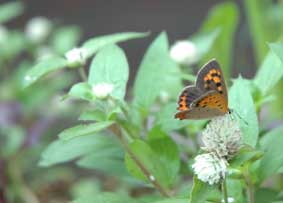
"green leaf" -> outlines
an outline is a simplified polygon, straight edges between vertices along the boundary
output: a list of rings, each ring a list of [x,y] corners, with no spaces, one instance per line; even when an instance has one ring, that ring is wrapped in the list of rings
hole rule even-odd
[[[91,88],[89,84],[85,82],[81,82],[83,83],[78,83],[74,85],[73,85],[68,94],[70,96],[74,98],[81,99],[89,101],[91,101],[95,100],[95,97],[92,92]]]
[[[219,62],[226,78],[230,77],[230,68],[232,64],[231,62],[233,54],[232,50],[234,46],[233,41],[234,43],[234,37],[238,23],[239,15],[237,6],[234,2],[231,1],[219,4],[211,9],[202,27],[200,32],[212,32],[216,29],[221,30],[213,45],[210,52],[207,54],[203,60],[206,62],[212,58],[216,58]]]
[[[134,104],[144,110],[148,111],[149,108],[154,102],[162,90],[166,92],[173,97],[177,96],[178,92],[182,89],[181,78],[179,77],[180,73],[179,67],[173,62],[169,56],[168,51],[168,41],[166,33],[162,32],[152,43],[148,49],[140,65],[134,85]]]
[[[94,136],[85,136],[77,137],[73,139],[69,140],[57,140],[53,142],[45,149],[41,155],[41,158],[39,164],[41,166],[49,166],[60,163],[66,162],[74,159],[90,152],[98,145],[100,145],[100,143],[104,142],[105,136],[106,135],[95,134],[95,138]]]
[[[266,26],[266,10],[267,4],[266,6],[267,1],[247,0],[245,1],[244,2],[245,14],[246,14],[252,41],[253,41],[254,50],[257,63],[257,64],[261,63],[262,60],[266,54],[268,50],[268,47],[267,47],[265,42],[269,40],[268,37]]]
[[[1,4],[0,9],[0,23],[3,24],[22,14],[24,10],[24,6],[22,2],[18,1],[12,1],[14,2],[10,2],[3,4]]]
[[[180,160],[177,146],[166,134],[156,127],[149,132],[148,139],[147,143],[140,140],[136,140],[130,144],[130,148],[135,156],[143,165],[156,180],[164,187],[168,188],[174,183],[179,170],[180,164]],[[147,182],[148,178],[144,175],[140,168],[132,158],[130,154],[126,154],[126,165],[130,173],[137,178]]]
[[[279,43],[269,43],[269,47],[274,54],[278,56],[277,57],[281,60],[281,63],[283,63],[283,43],[281,42]]]
[[[229,197],[233,197],[234,199],[233,203],[243,203],[245,202],[245,198],[243,194],[243,191],[244,187],[242,183],[241,184],[241,180],[233,180],[227,179],[227,187],[228,195]]]
[[[124,162],[124,152],[119,143],[115,142],[114,143],[113,137],[109,137],[109,139],[105,139],[105,142],[101,143],[101,144],[96,146],[91,153],[88,154],[78,161],[77,164],[81,167],[89,169],[95,169],[104,172],[109,175],[114,175],[120,177],[124,177],[129,175],[126,169]]]
[[[128,196],[122,194],[112,193],[99,193],[101,194],[97,194],[90,196],[84,196],[72,202],[73,203],[137,203],[137,201],[128,197]]]
[[[266,96],[275,86],[278,81],[282,78],[283,74],[283,61],[281,61],[277,54],[281,54],[281,52],[277,52],[277,49],[275,54],[274,50],[273,50],[268,53],[255,77],[254,82],[256,85],[260,90],[262,94],[262,96]],[[273,49],[276,48],[272,44]]]
[[[168,186],[172,185],[175,181],[180,168],[180,158],[179,154],[178,147],[174,141],[165,133],[157,126],[150,130],[147,137],[149,145],[159,159],[163,168],[163,170],[166,176],[164,181]]]
[[[76,127],[69,128],[65,130],[58,135],[60,139],[64,140],[68,140],[72,139],[76,137],[88,135],[97,133],[98,132],[105,129],[114,123],[111,121],[103,121],[105,122],[100,122],[89,124],[83,124],[75,126]]]
[[[105,113],[99,110],[89,110],[91,111],[86,111],[81,114],[79,118],[79,120],[86,121],[103,121],[107,120]]]
[[[51,39],[51,42],[52,46],[56,52],[57,53],[63,55],[68,51],[77,46],[78,43],[80,38],[81,34],[79,27],[75,26],[66,26],[56,30]]]
[[[276,196],[279,194],[275,191],[267,188],[260,188],[255,191],[255,202],[258,203],[263,203],[272,202],[276,200]]]
[[[218,195],[218,192],[215,187],[214,189],[213,186],[208,185],[208,184],[201,181],[195,176],[194,177],[194,181],[193,188],[191,192],[189,203],[203,203],[213,194]]]
[[[128,79],[129,73],[129,69],[127,60],[125,55],[122,49],[115,45],[109,45],[101,50],[94,59],[91,64],[90,69],[88,81],[90,85],[93,85],[101,83],[109,83],[114,85],[113,90],[110,95],[119,100],[123,100],[126,90],[126,86]]]
[[[194,42],[201,57],[210,51],[215,41],[221,32],[222,31],[218,28],[217,28],[213,30],[208,32],[200,32],[194,35],[189,39],[193,42]]]
[[[282,145],[283,147],[283,128],[281,127],[279,128],[273,129],[273,130],[264,135],[260,141],[260,148],[265,152],[260,164],[258,171],[258,174],[261,181],[262,181],[269,177],[278,171],[279,168],[283,166]]]
[[[183,121],[178,120],[174,118],[174,114],[176,113],[176,108],[177,104],[175,103],[169,103],[162,107],[162,108],[157,114],[155,123],[156,125],[160,125],[162,130],[163,130],[166,132],[170,132],[170,131],[179,129],[184,127],[187,126],[190,121],[185,120]]]
[[[263,156],[263,152],[258,150],[256,150],[250,147],[246,146],[244,147],[242,147],[237,155],[237,157],[236,155],[230,163],[229,163],[232,168],[241,167],[247,163],[251,163],[259,159]]]
[[[86,41],[82,46],[83,49],[84,47],[87,51],[87,57],[90,57],[96,52],[100,49],[107,45],[114,44],[120,42],[126,41],[132,39],[141,38],[145,37],[149,35],[149,33],[128,32],[127,32],[123,33],[121,33],[106,35],[93,38]]]
[[[242,132],[243,143],[244,143],[253,147],[255,147],[255,146],[257,142],[259,130],[257,116],[253,99],[245,81],[242,77],[239,77],[239,78],[233,81],[233,85],[230,89],[229,94],[229,105],[234,112],[235,110],[235,114],[239,114],[241,118],[242,119],[239,119]]]
[[[51,57],[47,59],[42,61],[41,61],[30,69],[27,72],[24,79],[24,87],[28,87],[29,86],[45,75],[53,71],[58,70],[63,68],[67,65],[67,61],[63,58],[59,57]]]

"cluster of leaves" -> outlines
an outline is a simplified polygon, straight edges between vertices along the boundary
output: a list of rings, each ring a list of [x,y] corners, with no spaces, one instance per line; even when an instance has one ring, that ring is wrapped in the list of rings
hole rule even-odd
[[[51,178],[55,179],[65,174],[66,179],[70,179],[67,174],[74,175],[68,169],[70,165],[60,163],[73,162],[80,170],[98,171],[105,176],[115,180],[117,186],[106,192],[102,188],[100,181],[80,179],[70,190],[74,202],[118,203],[122,202],[151,203],[182,203],[190,201],[192,203],[221,202],[221,195],[217,186],[209,186],[199,181],[191,172],[191,163],[198,150],[197,136],[207,121],[179,121],[174,119],[177,97],[183,86],[182,79],[193,79],[192,67],[181,67],[170,58],[167,32],[160,33],[148,48],[141,62],[132,88],[126,91],[129,78],[129,67],[125,52],[116,44],[131,39],[146,37],[149,33],[128,32],[95,37],[84,42],[80,47],[86,50],[86,59],[91,61],[85,65],[70,66],[63,55],[72,48],[78,46],[80,33],[77,27],[69,26],[54,29],[53,33],[41,44],[31,44],[22,32],[17,32],[21,43],[14,39],[8,40],[23,47],[13,46],[13,51],[7,49],[0,62],[8,68],[13,59],[19,57],[18,69],[12,75],[16,78],[9,78],[3,81],[3,90],[14,93],[5,96],[7,101],[20,101],[23,106],[23,121],[9,125],[1,135],[5,141],[1,151],[1,158],[7,166],[8,170],[18,168],[30,168],[37,158],[23,166],[19,162],[24,156],[41,153],[42,147],[49,143],[46,149],[42,152],[39,165],[46,168],[35,170],[35,179],[39,177],[42,171],[55,169],[56,175]],[[282,178],[283,168],[283,158],[280,153],[283,142],[283,127],[268,126],[272,121],[268,115],[261,118],[261,112],[279,100],[275,91],[283,76],[283,43],[268,43],[269,50],[264,46],[260,65],[255,77],[251,79],[237,78],[229,89],[229,105],[243,119],[239,119],[245,146],[230,164],[228,180],[228,195],[234,198],[234,202],[241,203],[251,201],[254,195],[256,202],[276,201],[283,198]],[[198,32],[189,38],[197,47],[201,56],[200,64],[214,57],[219,61],[229,82],[232,60],[233,40],[238,21],[238,8],[233,2],[226,2],[218,5],[212,9]],[[50,138],[41,142],[39,147],[34,146],[27,149],[26,145],[36,138],[26,135],[25,123],[29,122],[31,126],[36,125],[38,118],[49,118],[59,117],[64,124],[66,120],[71,127],[62,131],[56,140],[50,143]],[[106,99],[98,99],[92,90],[93,85],[102,83],[113,84],[113,90]],[[47,44],[51,45],[52,55],[42,59],[30,68],[30,64],[36,59],[39,48]],[[61,93],[63,110],[59,108],[44,110],[47,101]],[[27,191],[27,186],[15,178],[17,171],[11,170],[11,190],[19,191],[17,187],[22,187],[21,191]],[[247,14],[256,13],[248,17],[255,22],[259,14],[254,0],[247,0]],[[155,188],[144,195],[138,194],[137,198],[127,195],[135,189]],[[14,16],[19,15],[22,10],[20,5],[15,3]],[[70,124],[70,117],[78,116],[80,124]],[[88,74],[77,81],[77,71],[81,73],[88,70]],[[257,37],[255,51],[263,43],[262,38]],[[251,27],[252,34],[260,29],[259,23],[256,28]],[[264,40],[275,40],[266,34]],[[264,183],[273,178],[271,186]],[[28,53],[30,57],[20,57],[24,53]],[[65,89],[69,89],[67,94],[62,95]],[[31,196],[20,199],[27,200]],[[56,133],[49,130],[48,134]],[[38,182],[33,187],[42,184]],[[248,195],[244,194],[247,189]]]

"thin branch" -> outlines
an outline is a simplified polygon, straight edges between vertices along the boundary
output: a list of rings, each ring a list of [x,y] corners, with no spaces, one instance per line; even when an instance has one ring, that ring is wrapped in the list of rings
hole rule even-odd
[[[125,149],[133,160],[137,165],[146,177],[147,178],[149,182],[151,182],[156,189],[165,197],[171,197],[170,193],[164,188],[163,187],[156,179],[148,170],[144,164],[139,160],[131,149],[128,145],[128,144],[124,139],[120,129],[119,126],[116,126],[118,130],[118,137],[120,141],[124,147]]]
[[[83,66],[82,65],[79,69],[78,67],[78,69],[79,74],[81,78],[85,83],[87,80],[87,75]]]
[[[222,188],[223,197],[224,203],[228,203],[228,197],[227,188],[226,179],[225,177],[221,184]]]

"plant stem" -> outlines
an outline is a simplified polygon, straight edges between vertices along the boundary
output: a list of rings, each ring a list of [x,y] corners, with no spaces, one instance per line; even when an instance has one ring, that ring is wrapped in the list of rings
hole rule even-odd
[[[226,179],[225,177],[221,184],[222,188],[223,197],[224,203],[228,203],[228,197],[227,188]]]
[[[140,169],[147,178],[149,182],[151,182],[156,189],[165,197],[171,197],[171,196],[168,191],[164,188],[163,187],[158,181],[150,172],[146,167],[138,158],[131,149],[126,141],[125,141],[121,132],[121,130],[117,124],[116,126],[118,130],[118,137],[123,146],[130,156]]]
[[[87,81],[87,75],[83,66],[79,67],[81,68],[78,68],[79,73],[82,80],[85,82]]]
[[[246,190],[248,199],[249,201],[247,202],[251,203],[254,203],[254,187],[250,177],[248,169],[245,169],[244,176],[247,188]]]

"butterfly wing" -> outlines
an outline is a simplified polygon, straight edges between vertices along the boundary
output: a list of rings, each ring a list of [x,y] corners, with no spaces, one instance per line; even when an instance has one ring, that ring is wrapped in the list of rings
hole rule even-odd
[[[206,119],[211,118],[216,116],[220,116],[225,114],[228,112],[228,108],[227,103],[225,99],[222,94],[221,95],[218,91],[212,90],[207,92],[197,99],[193,101],[188,109],[179,111],[175,114],[175,118],[177,118],[181,120],[184,119]]]
[[[200,89],[194,86],[186,86],[182,91],[179,97],[178,106],[177,110],[184,111],[184,110],[188,110],[193,102],[199,98],[203,93]]]
[[[196,83],[196,87],[200,88],[201,90],[206,92],[211,90],[215,90],[216,91],[223,96],[226,102],[228,103],[228,98],[226,86],[223,74],[221,69],[218,63],[215,59],[213,59],[206,64],[199,70],[197,79]]]

